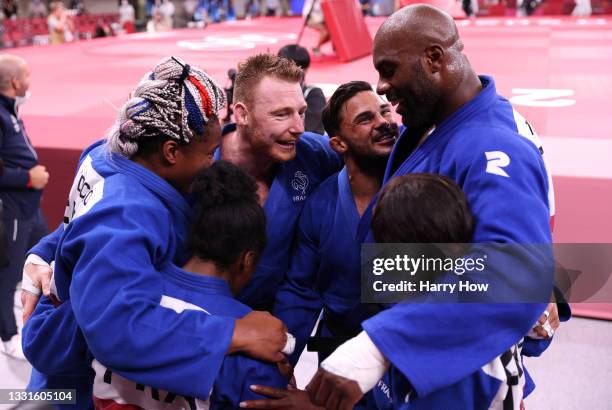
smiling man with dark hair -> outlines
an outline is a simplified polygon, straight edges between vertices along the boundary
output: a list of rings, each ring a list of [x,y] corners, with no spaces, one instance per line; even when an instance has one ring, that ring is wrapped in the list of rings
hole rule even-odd
[[[380,188],[387,160],[398,135],[398,126],[394,121],[390,105],[379,97],[367,82],[354,81],[342,85],[336,90],[323,112],[324,123],[330,137],[330,146],[344,158],[345,167],[322,183],[306,205],[300,219],[296,248],[292,257],[291,267],[277,296],[274,312],[289,328],[297,339],[297,348],[291,359],[296,363],[322,307],[325,313],[318,333],[329,338],[319,350],[321,361],[340,344],[331,339],[346,339],[359,333],[361,320],[366,319],[359,306],[360,294],[359,244],[356,239],[356,232],[360,217]]]

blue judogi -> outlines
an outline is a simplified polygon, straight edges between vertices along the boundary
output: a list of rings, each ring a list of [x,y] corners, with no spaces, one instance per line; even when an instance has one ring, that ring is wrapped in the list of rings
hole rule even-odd
[[[392,399],[392,407],[405,409],[486,408],[493,403],[515,407],[522,397],[523,372],[520,357],[520,343],[547,306],[543,298],[540,303],[493,303],[473,304],[409,303],[397,304],[364,322],[363,327],[377,347],[393,365],[387,377]],[[477,96],[444,121],[416,148],[409,147],[418,135],[411,135],[409,130],[403,133],[393,151],[385,175],[385,183],[398,175],[423,172],[446,175],[455,181],[465,193],[476,222],[473,243],[490,243],[550,244],[550,178],[543,162],[536,136],[507,100],[497,95],[492,78],[482,76],[483,89]],[[484,277],[492,283],[504,283],[518,295],[532,288],[540,289],[542,295],[549,295],[552,288],[552,255],[545,252],[541,254],[527,254],[509,266],[493,266]],[[371,206],[360,221],[359,234],[362,239],[368,233],[371,217]]]
[[[210,316],[193,310],[179,316],[158,305],[164,288],[159,268],[171,262],[181,265],[188,259],[186,246],[192,209],[186,199],[163,179],[138,164],[119,155],[108,153],[105,145],[98,144],[83,154],[70,195],[64,225],[31,251],[48,260],[55,260],[55,277],[58,293],[65,305],[58,309],[43,301],[24,329],[24,352],[32,364],[52,379],[47,386],[65,385],[64,377],[87,367],[92,355],[100,362],[127,378],[189,396],[207,397],[231,342],[234,320],[228,317]],[[30,388],[46,388],[44,378],[39,373],[34,376]],[[85,395],[91,392],[91,379],[79,376],[78,390],[89,388]],[[79,408],[86,408],[91,403],[81,402]]]
[[[367,317],[366,307],[360,304],[361,285],[360,278],[360,244],[356,237],[359,216],[350,186],[347,169],[343,168],[341,172],[333,175],[323,182],[307,202],[301,215],[296,236],[296,247],[292,255],[291,265],[284,282],[277,295],[274,311],[274,315],[281,319],[296,338],[296,348],[289,361],[296,363],[323,307],[324,313],[319,336],[337,338],[349,338],[356,335],[361,329],[361,321]]]
[[[100,142],[86,150],[79,161],[81,165],[91,155],[96,157],[92,162],[103,178],[114,176],[126,186],[117,190],[103,189],[106,202],[111,201],[110,209],[88,206],[101,213],[100,222],[109,217],[108,226],[91,226],[92,232],[71,231],[84,234],[73,247],[61,250],[65,230],[63,225],[29,251],[48,261],[68,257],[68,261],[61,261],[56,270],[55,278],[60,296],[67,304],[56,311],[48,300],[39,305],[24,331],[24,351],[34,367],[30,386],[33,390],[58,386],[85,391],[84,398],[91,397],[91,372],[88,367],[92,357],[86,345],[93,343],[92,352],[96,359],[127,378],[145,384],[158,386],[182,395],[200,397],[211,384],[225,352],[231,339],[232,319],[209,317],[210,331],[204,332],[216,341],[210,344],[203,339],[196,343],[203,352],[187,347],[190,339],[184,339],[168,352],[168,361],[162,352],[155,360],[161,360],[159,373],[147,371],[153,365],[143,358],[130,354],[129,349],[111,349],[115,342],[136,340],[149,336],[126,333],[114,335],[110,338],[102,338],[99,334],[130,325],[129,315],[121,316],[111,325],[105,326],[104,317],[91,317],[94,304],[88,306],[83,298],[95,290],[102,292],[95,302],[101,303],[114,294],[111,304],[99,309],[110,314],[115,309],[127,308],[131,303],[142,303],[156,295],[159,299],[159,286],[153,286],[133,301],[121,300],[120,296],[126,294],[113,287],[121,284],[118,273],[127,268],[131,273],[139,262],[138,272],[154,284],[158,277],[148,274],[169,260],[181,266],[187,259],[186,245],[191,208],[185,199],[162,179],[136,164],[118,155],[105,156]],[[241,298],[256,308],[271,307],[276,290],[288,266],[288,256],[298,215],[305,200],[320,181],[341,167],[341,159],[329,148],[326,138],[306,132],[297,143],[297,159],[280,165],[265,206],[268,223],[268,244],[251,284],[241,294]],[[70,271],[62,267],[76,257],[76,248],[99,244],[98,233],[105,238],[104,246],[119,246],[113,255],[123,255],[129,247],[125,240],[144,241],[153,254],[134,261],[134,266],[118,267],[110,284],[99,283],[99,290],[90,285],[87,275],[66,274]],[[113,229],[137,224],[147,219],[151,219],[143,227],[133,230],[134,238],[123,238],[114,234]],[[73,292],[77,292],[83,313],[77,321],[71,313],[75,309]],[[79,173],[75,181],[76,191],[72,195],[78,203],[90,193],[79,191]],[[199,374],[199,379],[190,374],[197,366],[204,366],[207,371]],[[107,262],[108,271],[123,259],[116,258]],[[151,341],[160,340],[165,332],[153,333]],[[209,325],[201,323],[190,327],[191,332]],[[84,339],[79,328],[82,321],[87,327]],[[192,362],[184,358],[198,353],[198,361]],[[67,217],[70,223],[73,212],[69,206]],[[137,288],[136,274],[129,283]],[[152,241],[161,235],[167,235],[166,240]],[[85,263],[84,269],[88,272],[94,266]],[[44,342],[50,338],[58,342],[54,345]],[[98,273],[91,282],[95,284],[102,274]],[[206,353],[210,361],[206,366],[197,363],[206,361]],[[119,204],[124,204],[127,210],[118,210]],[[188,364],[187,372],[177,370]],[[129,262],[137,255],[126,255]],[[160,220],[154,219],[152,214],[157,212]],[[84,278],[75,285],[76,276]],[[75,368],[82,372],[74,378]],[[128,309],[122,313],[138,314]],[[173,377],[178,372],[186,377]],[[83,400],[83,408],[90,404]],[[121,175],[136,179],[130,181]],[[157,354],[153,349],[151,359]]]
[[[96,398],[135,405],[147,409],[233,409],[238,408],[240,401],[263,398],[249,390],[252,384],[266,385],[281,388],[286,387],[288,380],[280,374],[276,364],[264,362],[250,358],[242,354],[233,354],[225,357],[216,377],[210,396],[186,397],[155,388],[156,384],[146,386],[117,375],[96,361],[92,364],[96,372],[93,393]],[[191,311],[217,316],[225,316],[238,319],[251,312],[250,308],[234,299],[227,282],[219,278],[189,272],[172,265],[168,265],[162,268],[163,284],[163,295],[159,305],[173,314],[180,316]]]
[[[339,155],[330,148],[326,137],[306,131],[300,138],[296,146],[296,156],[293,160],[277,165],[277,170],[264,206],[267,222],[267,244],[257,266],[255,274],[247,286],[238,295],[238,300],[257,310],[272,310],[276,293],[289,267],[291,248],[294,239],[298,218],[307,199],[320,183],[342,167],[342,161]],[[224,128],[224,133],[231,132],[233,126]],[[219,149],[216,154],[216,159],[223,159]]]

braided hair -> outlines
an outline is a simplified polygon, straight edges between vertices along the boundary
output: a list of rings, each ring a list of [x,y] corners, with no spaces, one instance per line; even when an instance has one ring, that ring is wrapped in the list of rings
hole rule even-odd
[[[152,72],[146,74],[133,92],[131,97],[123,106],[115,123],[109,132],[107,139],[107,145],[110,152],[117,153],[129,158],[135,155],[146,141],[158,139],[173,139],[188,145],[193,139],[204,135],[206,125],[210,119],[217,116],[219,111],[226,105],[225,93],[208,74],[196,67],[191,67],[175,57],[167,57],[158,63]]]

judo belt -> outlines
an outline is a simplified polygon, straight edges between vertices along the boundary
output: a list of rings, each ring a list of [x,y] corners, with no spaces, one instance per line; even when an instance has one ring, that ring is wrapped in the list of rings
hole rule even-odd
[[[326,312],[324,312],[323,318],[320,323],[314,337],[309,337],[306,350],[320,353],[319,357],[326,357],[342,344],[357,335],[361,329],[351,329],[347,327],[345,321],[334,317],[334,316]],[[321,335],[326,334],[326,336]]]
[[[385,309],[386,305],[376,304],[360,305],[359,308],[352,311],[348,317],[358,317],[359,321],[348,323],[346,317],[339,317],[324,309],[323,317],[314,336],[308,339],[307,350],[320,353],[319,357],[326,357],[342,344],[348,340],[356,336],[361,330],[360,321],[373,316]],[[322,336],[323,333],[330,336]]]
[[[508,391],[503,403],[503,410],[511,410],[515,408],[514,404],[515,400],[522,401],[522,394],[518,397],[514,397],[513,391],[513,387],[519,385],[520,378],[523,376],[522,361],[519,357],[520,351],[523,345],[523,339],[518,344],[512,347],[507,351],[503,353],[500,357],[507,378],[506,382],[508,386]]]
[[[326,355],[334,351],[338,347],[345,342],[351,338],[345,337],[327,337],[315,336],[309,338],[307,344],[307,350],[313,352],[327,353]]]

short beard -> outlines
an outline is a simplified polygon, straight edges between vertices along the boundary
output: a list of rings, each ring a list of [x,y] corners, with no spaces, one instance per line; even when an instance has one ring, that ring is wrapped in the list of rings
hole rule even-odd
[[[379,156],[369,155],[351,155],[355,163],[360,170],[364,173],[371,176],[383,178],[389,157],[389,155]]]
[[[260,134],[256,123],[248,125],[244,125],[243,130],[243,137],[249,142],[250,148],[253,152],[260,152],[265,153],[268,147],[260,142],[262,139]]]
[[[413,66],[414,82],[416,90],[414,94],[415,99],[413,103],[418,104],[418,108],[413,106],[413,116],[407,115],[407,120],[409,124],[403,124],[412,128],[417,128],[422,130],[426,130],[430,128],[434,125],[434,115],[440,96],[440,92],[438,91],[434,82],[429,79],[419,61],[416,61]]]

